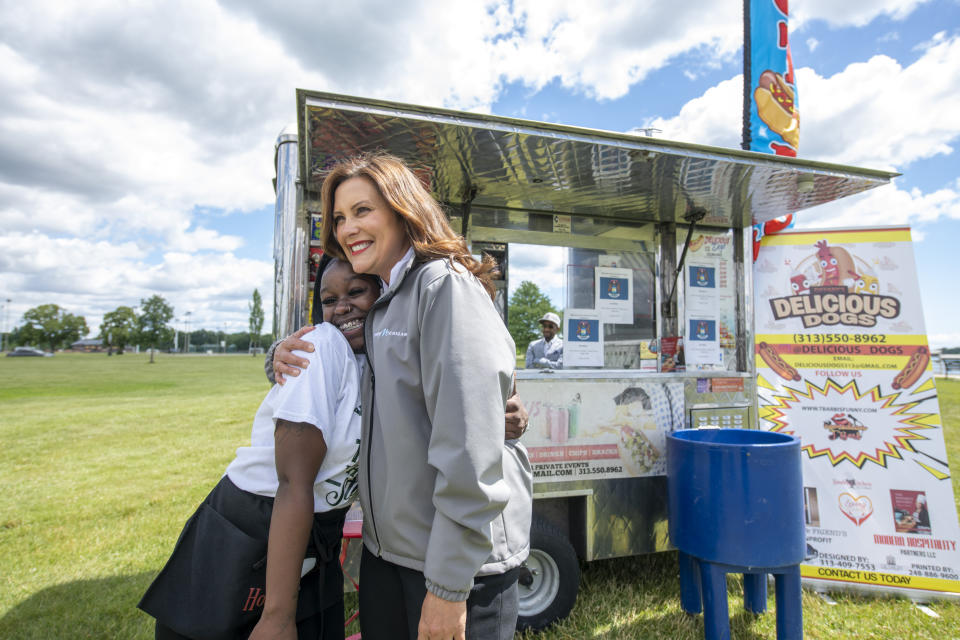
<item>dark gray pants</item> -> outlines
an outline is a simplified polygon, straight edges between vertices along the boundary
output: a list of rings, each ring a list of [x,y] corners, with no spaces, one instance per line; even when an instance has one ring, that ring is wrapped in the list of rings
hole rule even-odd
[[[359,601],[361,632],[364,640],[392,640],[405,637],[416,640],[421,609],[426,592],[424,575],[420,572],[393,564],[375,556],[364,547],[361,560]],[[466,640],[511,640],[514,636],[518,613],[518,572],[513,570],[503,574],[478,577],[467,601]]]

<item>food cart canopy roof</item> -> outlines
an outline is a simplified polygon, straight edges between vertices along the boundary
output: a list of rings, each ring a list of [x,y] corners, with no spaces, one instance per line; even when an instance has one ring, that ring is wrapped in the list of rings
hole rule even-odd
[[[403,158],[428,185],[439,200],[452,206],[469,201],[475,207],[574,215],[636,221],[683,221],[685,213],[702,207],[706,212],[703,225],[740,228],[887,184],[897,174],[751,152],[668,141],[650,137],[381,101],[326,93],[297,90],[300,168],[306,188],[315,198],[327,170],[338,160],[364,151],[383,150]]]

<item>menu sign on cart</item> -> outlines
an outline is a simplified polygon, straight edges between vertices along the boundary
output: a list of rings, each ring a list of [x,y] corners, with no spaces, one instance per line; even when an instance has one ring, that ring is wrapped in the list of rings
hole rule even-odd
[[[535,483],[584,479],[618,478],[664,475],[666,471],[666,434],[684,426],[683,382],[640,382],[634,379],[613,380],[601,382],[592,380],[588,386],[576,379],[518,380],[518,387],[530,416],[529,427],[523,439],[532,463]],[[589,389],[589,402],[582,402],[585,388]]]
[[[689,245],[684,275],[684,300],[686,361],[688,369],[715,370],[724,368],[724,358],[731,365],[735,364],[736,290],[734,284],[736,280],[730,271],[734,264],[732,235],[725,233],[697,233]]]
[[[608,267],[595,267],[595,293],[596,307],[600,313],[605,323],[616,324],[633,324],[634,320],[633,297],[633,288],[632,283],[633,273],[631,269]]]
[[[583,366],[590,367],[602,367],[604,362],[603,323],[598,312],[594,309],[581,309],[567,308],[564,312],[564,367],[571,367]]]
[[[800,569],[804,579],[819,586],[852,585],[867,590],[906,590],[911,595],[935,592],[960,592],[960,534],[944,440],[936,386],[932,372],[909,228],[794,231],[763,237],[755,270],[758,396],[760,427],[800,436],[803,457],[804,499],[808,558]]]
[[[688,263],[687,268],[687,283],[685,305],[687,321],[687,349],[686,354],[687,362],[692,365],[703,364],[721,364],[721,354],[719,339],[717,312],[719,299],[717,285],[718,268],[716,263]]]

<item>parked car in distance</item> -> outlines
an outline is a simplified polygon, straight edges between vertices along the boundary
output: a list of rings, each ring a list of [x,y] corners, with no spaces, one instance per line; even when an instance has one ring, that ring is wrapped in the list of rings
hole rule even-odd
[[[7,353],[7,357],[52,357],[53,354],[33,347],[25,346],[17,347],[14,350]]]

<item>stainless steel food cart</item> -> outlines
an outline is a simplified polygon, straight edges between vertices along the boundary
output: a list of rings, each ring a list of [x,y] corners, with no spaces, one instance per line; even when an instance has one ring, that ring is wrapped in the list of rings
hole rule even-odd
[[[671,430],[708,425],[756,428],[752,263],[753,224],[858,193],[891,181],[891,173],[663,140],[642,136],[297,90],[297,132],[285,131],[277,140],[274,332],[284,336],[308,321],[309,257],[320,212],[319,191],[326,170],[337,160],[363,151],[385,150],[405,160],[446,207],[452,224],[472,244],[474,253],[488,252],[502,264],[497,301],[505,320],[512,245],[563,247],[565,369],[518,371],[518,389],[532,417],[525,441],[535,467],[535,502],[531,557],[521,578],[521,626],[539,628],[567,614],[576,599],[580,562],[668,550],[664,438]]]

